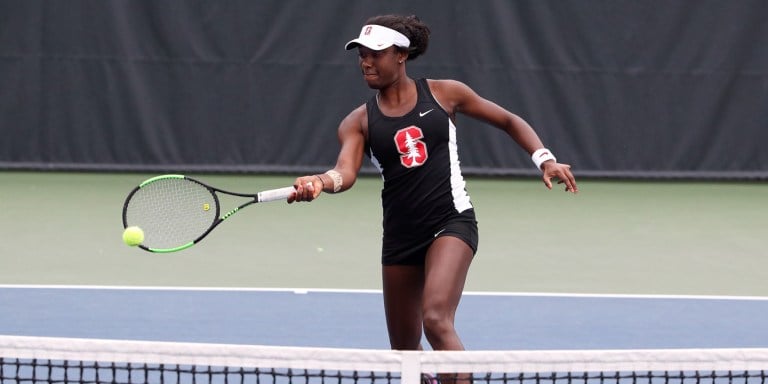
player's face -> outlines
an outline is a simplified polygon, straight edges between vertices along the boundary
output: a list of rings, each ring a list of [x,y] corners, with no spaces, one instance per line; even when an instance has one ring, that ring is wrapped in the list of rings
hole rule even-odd
[[[402,55],[398,53],[397,49],[393,46],[383,50],[377,51],[361,46],[358,47],[359,55],[359,63],[365,80],[370,88],[375,89],[381,89],[395,82],[400,74],[400,66],[399,61]]]

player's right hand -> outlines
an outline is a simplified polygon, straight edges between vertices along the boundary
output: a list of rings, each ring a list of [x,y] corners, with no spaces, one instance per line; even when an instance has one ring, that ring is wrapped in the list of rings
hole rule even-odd
[[[295,189],[295,193],[288,197],[287,201],[289,204],[295,202],[308,202],[312,201],[318,197],[322,191],[322,182],[315,176],[304,176],[296,179],[293,185]]]

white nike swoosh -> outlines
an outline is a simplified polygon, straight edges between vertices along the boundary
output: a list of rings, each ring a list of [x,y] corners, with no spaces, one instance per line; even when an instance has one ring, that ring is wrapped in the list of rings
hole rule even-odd
[[[419,115],[421,117],[423,117],[433,111],[435,109],[431,109],[425,112],[420,112]]]
[[[444,228],[440,230],[434,234],[434,236],[435,238],[439,236],[439,235],[447,229]]]

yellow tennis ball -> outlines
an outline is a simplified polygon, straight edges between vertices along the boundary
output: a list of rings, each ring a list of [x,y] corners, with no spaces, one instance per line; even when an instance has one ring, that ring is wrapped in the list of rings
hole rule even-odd
[[[142,229],[136,226],[130,226],[125,229],[123,233],[123,239],[124,243],[130,246],[136,246],[140,244],[144,241],[144,233]]]

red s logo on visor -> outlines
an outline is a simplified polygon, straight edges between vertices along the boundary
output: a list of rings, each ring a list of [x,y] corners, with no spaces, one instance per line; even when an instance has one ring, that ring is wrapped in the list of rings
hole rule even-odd
[[[395,132],[394,140],[399,153],[401,154],[400,161],[403,166],[410,168],[421,166],[426,162],[428,156],[426,144],[421,140],[424,136],[422,130],[415,126],[410,126]]]

